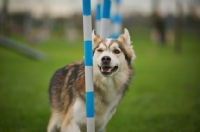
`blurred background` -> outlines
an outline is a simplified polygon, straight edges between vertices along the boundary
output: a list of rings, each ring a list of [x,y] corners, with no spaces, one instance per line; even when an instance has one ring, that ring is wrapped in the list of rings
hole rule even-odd
[[[162,131],[171,132],[200,132],[200,27],[200,0],[121,0],[119,8],[114,0],[112,0],[111,11],[111,18],[117,11],[120,15],[120,33],[124,27],[129,30],[136,55],[136,59],[133,63],[136,74],[124,98],[120,103],[116,113],[107,126],[107,132],[119,132],[123,131],[130,132],[158,132]],[[46,131],[46,129],[50,115],[48,88],[51,77],[56,69],[62,67],[71,62],[79,60],[83,60],[83,29],[82,6],[82,1],[78,0],[0,0],[0,132],[35,132]],[[96,7],[98,0],[91,1],[92,11],[92,26],[95,30],[95,19]]]

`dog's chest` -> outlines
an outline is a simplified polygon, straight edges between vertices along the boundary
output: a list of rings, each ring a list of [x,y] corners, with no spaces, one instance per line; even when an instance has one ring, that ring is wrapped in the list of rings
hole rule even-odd
[[[117,91],[111,91],[113,92],[109,92],[105,93],[108,94],[104,97],[102,97],[106,100],[105,102],[101,100],[95,100],[95,110],[96,118],[97,122],[107,122],[112,116],[114,114],[119,101],[121,99],[121,95],[116,92]]]
[[[104,87],[106,90],[102,93],[95,92],[95,101],[94,99],[95,107],[95,123],[97,128],[100,128],[104,126],[110,119],[115,112],[117,106],[119,101],[120,100],[122,95],[120,94],[119,93],[116,89],[120,89],[117,87],[117,88],[112,84],[110,84]],[[74,121],[81,125],[82,123],[82,125],[86,123],[85,104],[81,99],[77,99],[75,102],[74,107]]]
[[[104,89],[104,92],[98,96],[95,96],[95,119],[97,123],[98,124],[102,124],[102,125],[108,122],[112,116],[115,112],[117,106],[122,96],[122,95],[119,91],[120,88],[121,90],[121,86],[119,85],[114,85],[112,81],[110,82],[106,82],[106,86],[105,84],[103,88],[100,89]]]

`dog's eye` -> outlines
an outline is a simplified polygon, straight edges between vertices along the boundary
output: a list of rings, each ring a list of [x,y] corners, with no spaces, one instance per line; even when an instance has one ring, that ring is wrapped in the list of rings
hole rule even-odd
[[[121,52],[117,49],[115,49],[114,48],[113,53],[118,54]]]
[[[103,50],[101,49],[97,49],[98,52],[103,52]]]

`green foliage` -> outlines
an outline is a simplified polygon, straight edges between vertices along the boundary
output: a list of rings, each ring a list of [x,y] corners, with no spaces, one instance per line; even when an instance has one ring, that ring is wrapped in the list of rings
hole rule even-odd
[[[131,32],[133,43],[137,58],[134,63],[136,74],[132,81],[128,91],[123,99],[120,103],[116,113],[107,126],[107,132],[114,132],[175,132],[179,131],[184,132],[195,132],[200,131],[200,57],[199,59],[200,40],[195,33],[185,33],[183,37],[182,53],[176,54],[172,45],[163,46],[154,44],[149,40],[148,31],[134,30]],[[49,81],[55,70],[73,61],[79,60],[83,60],[83,44],[82,40],[78,40],[75,42],[68,42],[62,39],[53,39],[38,46],[37,48],[44,51],[49,54],[49,58],[47,61],[41,62],[30,60],[8,50],[0,47],[0,132],[44,132],[46,129],[50,115],[48,89]],[[21,41],[25,41],[19,37],[14,37]]]

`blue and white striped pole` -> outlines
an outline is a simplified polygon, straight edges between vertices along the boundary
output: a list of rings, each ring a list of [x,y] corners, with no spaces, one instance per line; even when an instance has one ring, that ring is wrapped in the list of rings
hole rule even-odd
[[[122,18],[120,12],[121,0],[115,0],[116,6],[116,11],[113,17],[112,18],[111,22],[112,24],[112,29],[111,38],[119,38],[117,37],[121,34],[122,24]]]
[[[111,38],[118,38],[119,34],[120,35],[122,27],[122,19],[121,15],[116,13],[113,17],[111,21],[112,29]]]
[[[92,44],[92,28],[91,11],[91,4],[90,0],[82,0],[83,10],[83,23],[84,41],[84,54],[85,72],[85,79],[86,97],[86,107],[87,125],[87,132],[95,132],[94,114],[94,94],[93,77],[93,61]]]
[[[100,33],[100,37],[103,39],[110,37],[109,36],[110,31],[109,33],[110,25],[110,12],[111,4],[111,0],[103,0],[102,15],[101,21],[101,25],[100,29],[101,29]]]
[[[100,31],[101,21],[101,0],[98,0],[96,7],[96,17],[95,24],[96,34],[99,35],[100,35]]]

